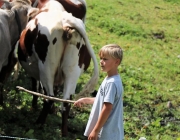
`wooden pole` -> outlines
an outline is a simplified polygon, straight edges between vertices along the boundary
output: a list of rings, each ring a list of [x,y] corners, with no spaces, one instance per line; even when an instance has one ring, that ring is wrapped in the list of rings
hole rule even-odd
[[[31,91],[19,86],[16,86],[16,88],[19,88],[17,89],[22,90],[31,94],[41,97],[43,97],[43,98],[55,101],[63,102],[70,103],[75,103],[75,101],[62,99],[57,98],[49,96],[43,95],[43,94]]]

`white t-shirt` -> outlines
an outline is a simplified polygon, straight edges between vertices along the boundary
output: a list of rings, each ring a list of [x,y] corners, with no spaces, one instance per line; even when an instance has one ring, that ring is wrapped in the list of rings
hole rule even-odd
[[[122,98],[123,94],[123,87],[120,75],[115,75],[111,77],[106,77],[103,81],[99,89],[94,102],[89,118],[84,135],[88,137],[95,125],[100,115],[104,101],[112,104],[113,106],[112,110],[107,120],[101,130],[98,137],[99,137],[98,140],[123,140],[124,138],[123,116],[123,102]]]

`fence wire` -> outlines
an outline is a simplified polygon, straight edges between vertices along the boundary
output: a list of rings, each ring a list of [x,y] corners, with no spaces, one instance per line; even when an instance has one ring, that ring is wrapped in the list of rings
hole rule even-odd
[[[17,140],[39,140],[37,139],[31,139],[25,138],[15,137],[2,135],[0,133],[0,140],[12,139]]]

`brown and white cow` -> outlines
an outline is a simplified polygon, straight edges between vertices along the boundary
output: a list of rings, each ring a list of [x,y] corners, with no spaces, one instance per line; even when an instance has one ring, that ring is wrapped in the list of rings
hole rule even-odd
[[[94,71],[92,76],[88,83],[83,88],[82,92],[91,93],[94,89],[97,83],[99,74],[97,61],[94,53],[93,49],[92,49],[85,31],[85,26],[81,19],[76,18],[66,11],[62,4],[58,2],[53,0],[48,0],[41,9],[42,12],[38,14],[35,18],[31,20],[23,31],[20,38],[18,46],[18,57],[21,64],[28,74],[37,80],[40,80],[44,88],[45,93],[50,96],[55,96],[54,90],[54,86],[59,86],[63,85],[63,99],[70,99],[72,94],[74,94],[78,78],[88,67],[90,63],[90,59],[92,58],[94,66]],[[43,108],[37,121],[37,123],[43,124],[51,108],[53,101],[49,101],[45,100],[44,103]],[[70,108],[70,105],[66,103],[63,104],[65,110],[62,111],[62,134],[63,136],[67,135],[67,119]]]
[[[56,0],[60,3],[61,3],[64,8],[68,13],[73,13],[71,14],[75,17],[83,20],[83,22],[85,22],[86,12],[87,7],[86,2],[85,0]],[[32,79],[32,90],[36,92],[43,92],[41,87],[38,81],[37,82],[34,78],[30,78]],[[43,6],[44,5],[45,5],[48,0],[30,0],[32,1],[32,5],[33,7],[37,7],[41,9]],[[33,108],[37,108],[37,101],[38,97],[35,95],[33,95],[32,106]],[[86,58],[86,62],[90,63],[90,55],[87,55]],[[14,73],[17,74],[17,73],[18,72]]]
[[[1,86],[0,93],[0,103],[2,106],[3,102],[3,95],[2,91],[3,85],[6,80],[12,71],[14,66],[17,61],[16,57],[15,57],[13,52],[15,47],[15,44],[18,40],[20,36],[22,30],[25,28],[28,21],[29,17],[38,11],[38,9],[34,8],[31,7],[31,2],[28,0],[14,0],[13,2],[3,1],[0,2],[5,4],[3,5],[5,9],[0,9],[0,47],[1,51],[0,56],[0,82]]]

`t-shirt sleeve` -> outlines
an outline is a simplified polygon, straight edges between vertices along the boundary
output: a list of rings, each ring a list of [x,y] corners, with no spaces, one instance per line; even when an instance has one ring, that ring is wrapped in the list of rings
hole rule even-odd
[[[112,82],[108,83],[107,82],[106,86],[104,98],[104,102],[108,102],[112,104],[114,103],[116,96],[117,89],[116,88],[115,84]]]

